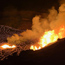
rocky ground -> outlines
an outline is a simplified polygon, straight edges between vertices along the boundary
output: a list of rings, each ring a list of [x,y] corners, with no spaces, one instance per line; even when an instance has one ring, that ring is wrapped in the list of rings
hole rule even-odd
[[[63,39],[59,39],[58,41],[51,45],[42,49],[35,51],[30,50],[22,51],[21,52],[18,56],[16,52],[15,53],[14,52],[12,56],[10,55],[6,58],[4,60],[0,61],[0,65],[51,65],[49,64],[53,65],[57,65],[61,64],[61,65],[65,64],[65,38]],[[0,39],[2,39],[2,41],[0,41],[0,42],[5,41],[6,41],[6,39],[7,37],[12,35],[14,33],[20,34],[18,33],[23,32],[6,26],[0,26],[0,34],[1,38]]]
[[[65,39],[61,39],[63,40],[58,40],[58,42],[56,42],[56,43],[44,48],[40,50],[34,51],[30,50],[22,51],[18,57],[17,54],[18,53],[14,53],[12,56],[8,56],[6,60],[5,58],[4,60],[0,62],[1,64],[2,65],[51,65],[49,64],[54,65],[59,64],[57,65],[62,64],[63,65],[65,62]]]
[[[8,26],[0,25],[0,43],[5,42],[7,42],[7,37],[9,37],[13,35],[14,34],[19,34],[25,30],[19,30]]]

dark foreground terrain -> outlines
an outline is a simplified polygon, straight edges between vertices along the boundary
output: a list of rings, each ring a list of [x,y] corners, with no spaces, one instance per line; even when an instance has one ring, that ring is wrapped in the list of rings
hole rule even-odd
[[[53,64],[57,65],[58,62],[58,64],[63,63],[60,65],[64,65],[62,64],[65,63],[65,39],[61,39],[63,40],[58,40],[58,42],[56,42],[56,43],[44,48],[44,49],[39,50],[35,51],[30,50],[24,51],[21,52],[19,56],[18,57],[16,53],[13,54],[13,56],[8,56],[8,58],[3,60],[3,61],[0,62],[1,64],[0,65],[36,65],[34,64],[39,65],[49,65],[50,64],[55,65]]]
[[[17,53],[14,53],[12,56],[9,56],[6,58],[4,60],[0,61],[0,65],[50,65],[51,64],[51,65],[59,65],[60,64],[60,65],[64,65],[65,62],[65,38],[64,39],[60,39],[55,43],[49,46],[44,48],[36,51],[32,51],[32,50],[26,50],[26,51],[22,51],[19,56],[17,56]],[[7,38],[7,35],[12,35],[13,34],[12,29],[10,27],[9,29],[12,33],[7,34],[7,35],[5,34]],[[17,33],[20,33],[21,31],[17,31]],[[2,32],[2,35],[3,35],[3,33],[6,33],[6,32]],[[13,32],[16,33],[16,30]],[[4,41],[2,37],[2,40]],[[6,27],[7,28],[7,27]],[[2,30],[2,29],[1,29]],[[4,30],[3,30],[4,31]],[[1,33],[1,32],[0,32]],[[8,32],[7,32],[8,33]],[[1,41],[2,42],[2,41]],[[61,64],[60,63],[61,63]]]

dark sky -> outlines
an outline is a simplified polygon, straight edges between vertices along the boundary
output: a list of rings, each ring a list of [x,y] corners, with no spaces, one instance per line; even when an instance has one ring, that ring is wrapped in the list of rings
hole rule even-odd
[[[48,13],[47,11],[48,11],[48,9],[51,9],[53,5],[58,11],[59,3],[58,0],[0,0],[0,25],[5,25],[20,29],[20,28],[23,28],[23,29],[30,29],[32,24],[32,19],[36,15],[40,13]],[[10,6],[12,6],[13,8],[11,11],[11,7]],[[14,12],[14,8],[16,12]],[[10,12],[9,9],[10,9]],[[13,10],[13,12],[12,11]],[[23,13],[21,14],[21,13]],[[8,11],[9,11],[9,12]],[[23,12],[22,11],[23,11]],[[14,13],[13,12],[14,12]],[[8,14],[7,14],[8,13]],[[14,15],[15,14],[15,15]],[[16,23],[16,24],[15,23]],[[24,28],[23,28],[24,27]]]
[[[54,6],[57,8],[58,8],[58,0],[0,0],[0,11],[1,11],[6,7],[11,5],[15,7],[19,10],[37,10],[35,11],[40,10],[48,8],[52,8],[50,7]]]

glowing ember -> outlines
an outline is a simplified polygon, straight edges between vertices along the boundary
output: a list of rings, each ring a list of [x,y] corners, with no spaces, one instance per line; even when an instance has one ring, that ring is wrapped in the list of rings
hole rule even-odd
[[[14,45],[10,46],[6,44],[1,46],[3,49],[11,48],[15,48],[17,46]]]
[[[65,29],[63,25],[60,29],[61,30],[56,30],[58,31],[54,30],[45,32],[44,35],[43,35],[38,43],[39,45],[39,47],[33,45],[29,48],[35,51],[36,50],[38,50],[48,45],[49,44],[50,44],[57,41],[58,38],[60,38],[60,39],[64,37],[65,37],[64,33],[65,31]],[[58,33],[55,33],[56,32]]]
[[[41,49],[41,47],[37,47],[32,45],[30,48],[31,49],[35,50],[33,51]]]

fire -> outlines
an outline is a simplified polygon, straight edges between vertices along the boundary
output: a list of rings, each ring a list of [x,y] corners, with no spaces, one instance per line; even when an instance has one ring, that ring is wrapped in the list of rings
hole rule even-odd
[[[7,44],[5,44],[0,47],[4,49],[11,48],[15,48],[17,46],[13,45],[11,46]]]
[[[65,31],[65,29],[63,25],[62,28],[61,26],[59,30],[56,30],[46,31],[42,37],[41,36],[39,43],[38,41],[39,47],[37,46],[31,45],[30,49],[35,50],[33,51],[38,50],[44,47],[50,45],[48,44],[52,44],[52,43],[57,41],[58,38],[60,38],[60,39],[64,37],[65,37],[64,33]]]

